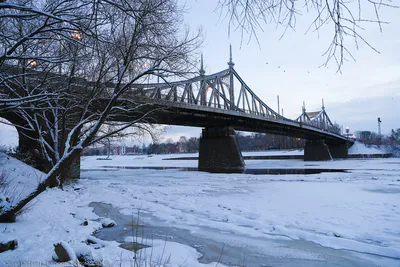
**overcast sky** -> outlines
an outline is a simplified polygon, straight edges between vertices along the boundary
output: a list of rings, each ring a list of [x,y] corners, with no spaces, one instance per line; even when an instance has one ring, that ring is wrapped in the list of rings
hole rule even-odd
[[[383,25],[383,33],[381,33],[377,24],[363,25],[366,29],[360,33],[381,53],[376,53],[361,42],[358,51],[350,39],[347,43],[357,61],[346,62],[342,69],[342,74],[336,73],[337,67],[333,61],[326,67],[320,67],[326,60],[322,55],[328,47],[333,36],[332,24],[324,28],[318,33],[310,32],[305,34],[313,16],[308,13],[298,17],[296,31],[290,30],[280,39],[283,29],[270,24],[257,33],[258,43],[254,37],[248,43],[248,36],[241,37],[238,31],[228,35],[228,22],[216,8],[216,0],[186,0],[186,8],[185,21],[193,31],[200,26],[206,35],[201,49],[204,55],[207,74],[226,69],[229,56],[229,44],[232,44],[235,68],[250,88],[268,105],[277,111],[277,95],[279,95],[284,114],[287,118],[296,118],[301,112],[302,101],[305,101],[307,110],[312,112],[321,108],[321,98],[324,98],[326,109],[331,119],[341,125],[350,127],[351,131],[364,130],[377,131],[377,117],[382,119],[382,133],[387,134],[392,129],[400,128],[400,33],[400,9],[381,8],[380,13],[381,20],[390,21],[389,25]],[[199,136],[201,129],[188,127],[170,127],[165,138],[172,138],[177,141],[181,135],[192,136]],[[0,126],[0,139],[8,138],[8,133]],[[364,9],[365,13],[373,10]]]
[[[328,47],[333,36],[332,24],[324,28],[318,34],[313,32],[305,33],[313,17],[309,13],[298,17],[296,31],[290,30],[280,39],[284,29],[271,25],[264,27],[257,35],[259,42],[253,37],[248,43],[248,36],[241,38],[239,32],[232,32],[228,35],[228,22],[216,8],[216,1],[210,0],[186,1],[188,10],[185,19],[192,29],[203,27],[205,39],[202,49],[207,73],[213,73],[226,68],[229,57],[229,44],[232,44],[235,68],[251,89],[268,105],[277,111],[277,95],[280,95],[280,103],[286,117],[295,118],[301,113],[301,107],[304,99],[308,111],[320,110],[322,97],[324,98],[326,109],[331,119],[346,127],[347,125],[352,131],[361,130],[378,131],[377,118],[380,117],[382,121],[382,133],[387,134],[392,129],[400,128],[400,33],[400,9],[380,8],[380,19],[391,23],[383,26],[382,34],[377,24],[364,24],[365,30],[360,32],[366,40],[381,53],[376,53],[364,44],[360,43],[358,51],[350,38],[347,43],[356,60],[346,62],[342,69],[342,74],[336,73],[337,67],[333,61],[326,67],[320,67],[327,59],[322,55]],[[185,127],[171,127],[167,134],[177,140],[183,134],[198,136],[200,129]],[[370,14],[372,10],[364,8],[364,12]]]

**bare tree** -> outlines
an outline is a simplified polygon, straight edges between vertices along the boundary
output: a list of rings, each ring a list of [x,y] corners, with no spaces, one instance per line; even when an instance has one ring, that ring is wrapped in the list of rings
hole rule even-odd
[[[187,152],[188,142],[187,138],[185,137],[187,136],[181,136],[179,139],[178,143],[179,145],[179,149],[180,151],[178,152]]]
[[[379,14],[382,8],[399,8],[397,1],[387,0],[356,0],[352,1],[342,0],[302,0],[298,1],[294,0],[219,0],[218,8],[229,18],[229,32],[233,29],[238,29],[241,33],[243,39],[244,35],[248,35],[249,39],[253,37],[257,38],[257,31],[262,30],[263,24],[275,24],[284,29],[283,36],[287,29],[295,29],[298,18],[304,13],[309,13],[312,17],[308,31],[314,31],[318,32],[323,28],[328,28],[332,33],[332,39],[327,49],[323,55],[326,56],[325,66],[333,59],[337,65],[339,72],[344,62],[349,58],[355,60],[349,48],[349,40],[354,42],[357,48],[359,43],[363,43],[370,47],[374,51],[378,52],[374,46],[367,40],[363,37],[362,33],[366,24],[377,24],[382,32],[382,25],[389,22],[382,20]],[[372,9],[373,12],[367,12]]]
[[[35,141],[45,162],[46,177],[34,192],[20,202],[0,211],[0,221],[12,220],[17,212],[48,186],[62,186],[66,171],[85,148],[131,127],[135,127],[152,132],[145,124],[155,122],[151,115],[157,108],[156,103],[148,100],[140,84],[147,82],[155,76],[170,73],[176,76],[188,74],[193,66],[191,57],[201,41],[201,32],[191,36],[188,31],[182,28],[181,8],[175,0],[76,0],[72,1],[58,0],[30,1],[10,0],[0,3],[0,47],[3,54],[0,54],[0,66],[1,88],[9,98],[19,98],[36,94],[46,96],[41,100],[21,103],[12,110],[13,114],[18,117],[19,123],[15,125],[29,140]],[[102,131],[103,124],[113,122],[112,131]]]

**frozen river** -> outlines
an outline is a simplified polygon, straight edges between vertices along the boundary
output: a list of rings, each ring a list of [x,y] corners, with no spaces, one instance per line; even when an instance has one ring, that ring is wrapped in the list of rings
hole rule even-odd
[[[163,160],[171,155],[155,155],[153,156],[118,156],[108,160],[98,160],[94,157],[84,157],[82,163],[82,179],[79,184],[85,189],[80,197],[85,203],[96,202],[111,204],[113,208],[109,211],[121,221],[124,215],[131,216],[140,212],[143,223],[156,228],[160,237],[170,231],[171,240],[195,247],[203,254],[202,262],[215,261],[216,256],[222,254],[221,262],[227,265],[245,262],[246,266],[352,266],[400,266],[400,159],[358,159],[321,162],[305,162],[301,160],[246,160],[246,167],[256,169],[346,169],[346,172],[333,172],[308,175],[297,174],[283,175],[217,174],[161,168],[165,167],[196,168],[197,161]],[[155,169],[123,169],[119,167],[162,167]],[[215,245],[211,250],[209,244]]]

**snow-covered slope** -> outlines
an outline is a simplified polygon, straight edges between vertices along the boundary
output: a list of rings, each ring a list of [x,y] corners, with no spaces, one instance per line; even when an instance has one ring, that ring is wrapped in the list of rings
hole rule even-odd
[[[45,174],[18,160],[5,154],[0,152],[0,179],[3,184],[0,190],[0,194],[10,199],[11,203],[16,202],[23,198],[35,190],[37,186],[42,180],[44,178]]]
[[[363,143],[356,141],[353,146],[352,145],[349,149],[349,154],[366,154],[370,155],[377,154],[385,154],[385,152],[378,147],[373,145],[367,145]]]

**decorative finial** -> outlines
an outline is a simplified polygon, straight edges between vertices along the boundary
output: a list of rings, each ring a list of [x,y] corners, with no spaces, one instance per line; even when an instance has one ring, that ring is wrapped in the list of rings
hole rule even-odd
[[[324,103],[324,99],[322,97],[322,107],[323,111],[325,108]]]
[[[228,64],[229,67],[232,68],[233,68],[234,64],[235,65],[232,59],[232,46],[230,43],[230,58]]]
[[[306,109],[305,106],[305,101],[303,101],[303,111],[304,113]]]
[[[201,54],[201,64],[199,72],[201,76],[202,74],[202,76],[205,75],[204,65],[203,60],[203,54]]]

